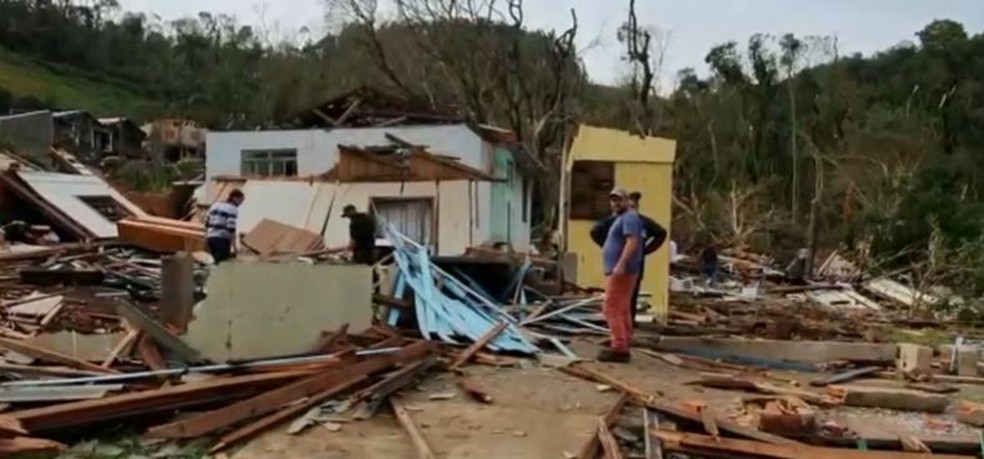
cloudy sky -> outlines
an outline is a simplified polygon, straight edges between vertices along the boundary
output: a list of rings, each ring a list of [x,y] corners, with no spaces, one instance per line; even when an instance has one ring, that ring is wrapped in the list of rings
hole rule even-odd
[[[837,36],[840,53],[862,52],[866,54],[881,50],[907,40],[915,40],[914,33],[934,19],[953,19],[963,23],[971,34],[984,33],[984,0],[636,0],[640,23],[656,26],[668,35],[664,72],[666,84],[672,84],[672,77],[680,68],[691,67],[704,71],[703,58],[712,46],[731,40],[743,41],[754,33]],[[580,24],[579,43],[591,77],[596,81],[612,83],[626,72],[620,58],[621,48],[615,37],[615,30],[626,17],[628,1],[614,0],[526,0],[526,22],[532,27],[546,29],[565,29],[569,23],[569,8],[576,8]],[[263,24],[266,29],[279,36],[297,37],[302,26],[317,34],[325,30],[323,0],[119,0],[124,9],[155,14],[166,20],[196,14],[200,11],[219,12],[235,16],[241,23]]]

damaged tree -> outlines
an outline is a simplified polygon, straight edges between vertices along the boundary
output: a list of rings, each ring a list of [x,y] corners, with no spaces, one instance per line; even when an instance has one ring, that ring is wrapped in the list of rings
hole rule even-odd
[[[539,206],[541,221],[551,221],[548,213],[555,207],[561,157],[560,149],[567,126],[574,114],[573,102],[583,86],[585,77],[575,44],[578,28],[577,15],[571,10],[572,26],[559,33],[531,33],[525,29],[523,0],[491,0],[483,2],[462,2],[451,0],[394,0],[396,20],[379,25],[376,0],[329,0],[327,4],[341,7],[359,27],[363,37],[361,41],[374,65],[393,84],[409,96],[428,99],[432,105],[455,106],[460,115],[476,123],[505,127],[514,133],[516,142],[528,152],[545,171],[536,185],[534,202]]]
[[[632,67],[631,86],[633,101],[636,105],[633,116],[634,127],[640,135],[651,135],[660,126],[661,122],[655,102],[657,92],[656,87],[667,43],[666,38],[659,30],[647,28],[639,24],[636,9],[636,0],[630,0],[629,7],[628,19],[619,29],[617,35],[618,40],[625,45],[626,52],[625,57]]]

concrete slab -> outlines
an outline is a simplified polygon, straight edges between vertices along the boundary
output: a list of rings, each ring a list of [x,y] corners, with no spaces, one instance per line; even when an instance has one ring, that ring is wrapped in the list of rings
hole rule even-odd
[[[886,343],[857,343],[814,341],[758,340],[687,337],[661,337],[658,344],[658,349],[669,351],[706,350],[718,353],[781,361],[812,363],[821,363],[840,360],[883,362],[894,362],[896,344]]]
[[[370,267],[349,265],[310,265],[295,263],[232,262],[215,267],[206,283],[207,299],[195,307],[194,316],[184,340],[210,360],[223,361],[277,357],[308,352],[318,341],[323,331],[338,329],[342,324],[348,324],[350,330],[360,331],[371,326],[372,306],[372,275]]]

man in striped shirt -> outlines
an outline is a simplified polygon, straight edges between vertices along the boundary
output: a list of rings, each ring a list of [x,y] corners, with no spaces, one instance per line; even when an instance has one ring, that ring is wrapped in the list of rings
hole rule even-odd
[[[245,198],[244,194],[240,189],[235,189],[230,192],[226,201],[216,202],[209,208],[206,219],[206,241],[208,250],[216,264],[229,260],[232,256],[232,249],[236,238],[238,210]]]

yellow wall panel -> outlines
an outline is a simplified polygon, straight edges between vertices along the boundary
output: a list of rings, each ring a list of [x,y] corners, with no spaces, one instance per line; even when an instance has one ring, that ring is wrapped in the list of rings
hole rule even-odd
[[[615,163],[615,177],[616,185],[629,191],[638,191],[642,193],[641,212],[656,221],[669,231],[671,223],[672,164],[646,163]],[[568,228],[568,251],[575,253],[578,259],[577,278],[578,284],[585,287],[602,287],[604,278],[601,251],[590,238],[590,230],[594,222],[583,220],[570,220]],[[646,259],[646,275],[643,281],[642,290],[651,293],[650,301],[652,312],[660,320],[665,320],[669,305],[669,245],[668,240],[661,249]]]

